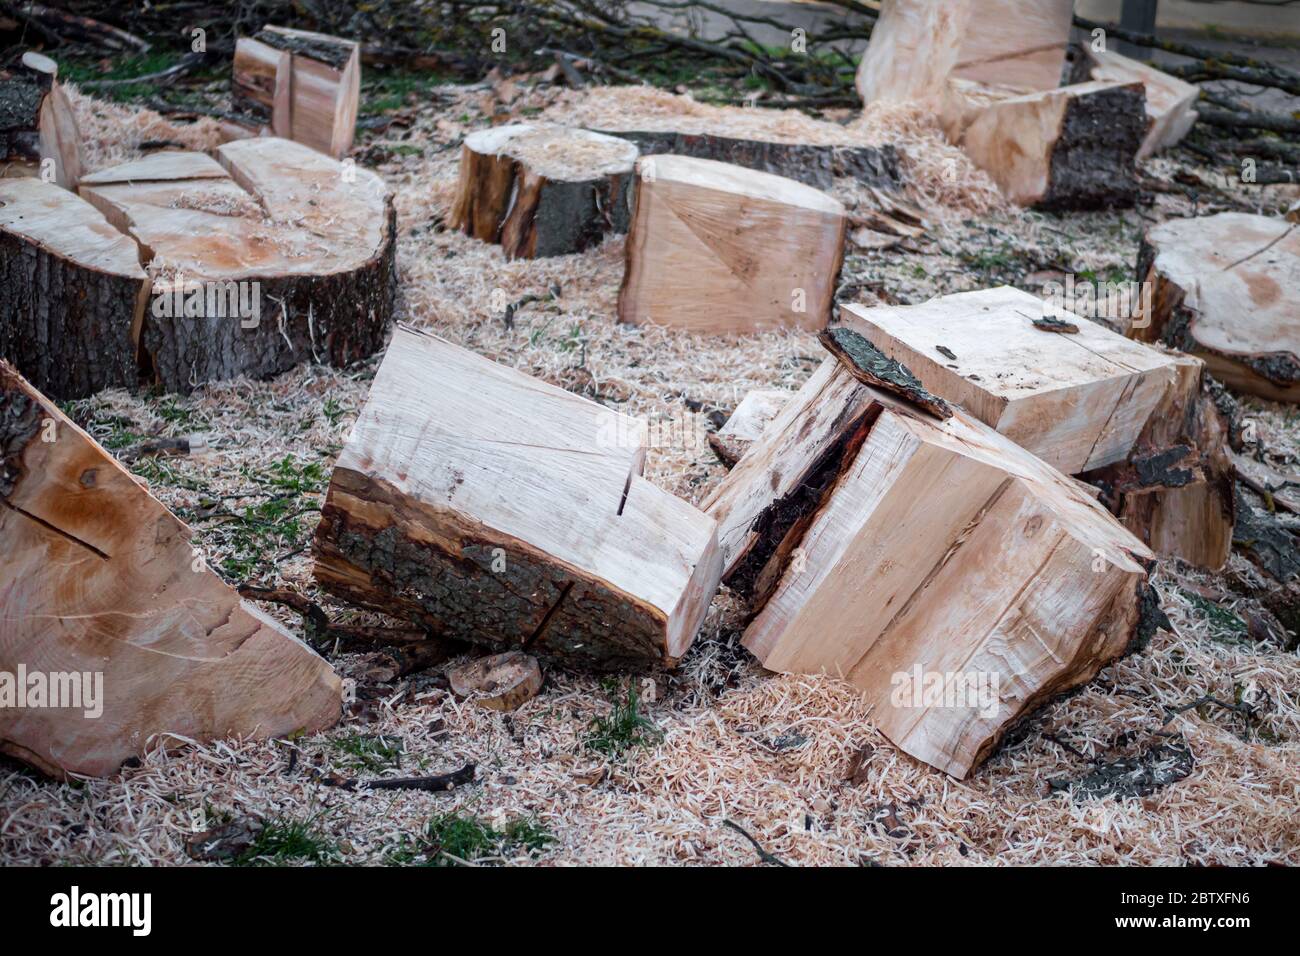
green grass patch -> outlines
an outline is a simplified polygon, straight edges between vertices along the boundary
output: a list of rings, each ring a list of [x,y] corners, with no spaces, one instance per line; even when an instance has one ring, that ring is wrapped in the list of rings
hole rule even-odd
[[[405,753],[404,744],[400,739],[390,738],[379,735],[352,734],[329,741],[329,748],[340,756],[333,762],[336,768],[358,772],[378,773],[399,766]]]
[[[280,866],[305,862],[328,863],[337,861],[340,855],[340,849],[314,826],[319,815],[305,819],[279,817],[267,822],[249,847],[235,861],[236,865],[247,866],[263,865]]]
[[[589,731],[583,743],[586,749],[614,758],[621,757],[634,748],[653,745],[662,740],[662,732],[639,711],[639,699],[634,684],[629,683],[626,698],[615,698],[613,710],[607,717],[595,717],[589,726]]]
[[[1210,637],[1216,640],[1238,643],[1246,639],[1249,631],[1247,623],[1234,613],[1207,599],[1193,592],[1180,589],[1181,592],[1196,609],[1201,617],[1209,623]]]
[[[540,856],[555,839],[553,834],[533,818],[516,818],[500,829],[474,816],[460,813],[439,814],[431,819],[419,839],[406,841],[388,854],[388,864],[400,866],[450,866],[509,857],[525,852],[531,857]]]

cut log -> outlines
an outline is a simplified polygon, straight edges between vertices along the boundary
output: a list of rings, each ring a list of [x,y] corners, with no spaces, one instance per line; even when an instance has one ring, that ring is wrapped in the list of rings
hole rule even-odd
[[[251,38],[242,38],[237,42],[233,68],[234,106],[256,126],[266,127],[272,135],[288,138],[337,159],[344,157],[352,148],[359,105],[360,85],[360,48],[358,43],[323,34],[268,25]]]
[[[1082,210],[1132,206],[1137,194],[1135,159],[1147,132],[1143,86],[1139,83],[1122,84],[1096,81],[997,100],[977,112],[966,128],[960,144],[975,164],[987,172],[1008,198],[1021,205],[1050,210]]]
[[[955,776],[964,777],[992,751],[1011,725],[1053,697],[1091,680],[1104,665],[1139,645],[1151,622],[1146,570],[1154,556],[1073,481],[960,409],[941,421],[857,380],[833,358],[818,371],[729,476],[711,502],[730,567],[759,563],[768,593],[756,595],[743,642],[769,670],[840,675],[862,691],[873,706],[872,720],[899,748]],[[938,697],[922,692],[937,685]]]
[[[135,341],[148,305],[150,283],[140,264],[136,244],[116,231],[92,206],[69,191],[39,179],[0,180],[0,357],[9,360],[40,390],[59,400],[81,398],[109,387],[136,387],[139,378]]]
[[[1138,257],[1138,276],[1151,285],[1150,308],[1142,307],[1127,334],[1146,341],[1160,341],[1204,359],[1212,375],[1236,390],[1279,401],[1300,402],[1300,308],[1296,307],[1295,290],[1300,287],[1300,226],[1282,219],[1235,212],[1199,218],[1170,220],[1148,230]]]
[[[80,193],[112,223],[136,241],[154,279],[153,296],[139,337],[146,378],[169,390],[188,391],[201,384],[238,376],[269,377],[309,360],[344,367],[379,350],[396,301],[395,222],[391,194],[378,176],[367,170],[345,166],[305,146],[265,136],[219,146],[215,159],[200,154],[164,152],[86,177]]]
[[[484,657],[450,670],[447,675],[451,689],[458,697],[469,698],[477,705],[498,711],[513,711],[537,694],[542,687],[543,679],[537,658],[519,651],[510,651]]]
[[[467,136],[462,148],[459,185],[449,222],[450,226],[483,241],[500,243],[508,258],[533,258],[580,252],[599,242],[609,233],[626,233],[630,217],[631,183],[638,150],[631,142],[583,130],[516,124],[478,131]]]
[[[856,84],[864,103],[940,99],[950,79],[1021,93],[1049,90],[1060,85],[1072,18],[1072,0],[927,0],[885,0],[857,73]]]
[[[647,425],[428,335],[399,326],[332,479],[315,541],[316,577],[323,587],[346,600],[409,620],[445,636],[600,670],[673,666],[689,646],[716,589],[721,571],[714,521],[641,477]]]
[[[341,715],[341,684],[327,663],[270,619],[245,603],[204,564],[187,528],[95,442],[5,363],[0,362],[0,589],[0,750],[51,774],[107,775],[154,745],[238,735],[261,738],[328,727]],[[82,700],[48,696],[40,706],[32,694],[72,690],[80,685]]]
[[[74,111],[57,78],[58,68],[56,62],[41,54],[30,51],[22,55],[18,69],[13,74],[0,72],[0,168],[0,177],[27,176],[39,177],[65,188],[75,190],[83,173],[82,142]]]
[[[1201,92],[1198,87],[1151,66],[1108,51],[1090,51],[1085,53],[1092,61],[1091,80],[1119,83],[1141,82],[1145,91],[1145,109],[1148,122],[1148,128],[1137,156],[1139,160],[1177,144],[1190,130],[1198,118],[1194,106]]]
[[[619,297],[619,320],[633,324],[653,323],[713,334],[744,333],[756,330],[793,327],[816,331],[828,322],[842,260],[847,217],[843,206],[830,196],[795,181],[726,164],[678,156],[660,155],[638,159],[635,207],[626,247],[626,269]]]
[[[793,395],[789,391],[774,389],[758,389],[747,393],[721,429],[708,435],[709,444],[719,459],[729,468],[734,467],[749,446],[760,437],[765,428],[779,413]]]

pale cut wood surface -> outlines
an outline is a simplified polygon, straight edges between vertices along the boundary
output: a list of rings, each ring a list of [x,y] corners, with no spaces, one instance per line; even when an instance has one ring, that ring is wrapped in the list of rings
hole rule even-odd
[[[250,37],[241,37],[236,42],[232,68],[232,103],[236,112],[256,125],[267,128],[277,137],[292,138],[291,110],[292,70],[292,55],[287,51],[277,49]]]
[[[715,433],[710,433],[708,437],[710,445],[722,461],[729,467],[734,466],[752,442],[758,439],[767,426],[787,404],[793,393],[782,389],[756,389],[748,392],[723,426]]]
[[[842,307],[840,322],[864,336],[884,354],[908,367],[930,393],[965,407],[973,415],[1069,475],[1125,460],[1150,416],[1176,379],[1176,360],[1171,356],[1133,341],[1077,316],[1063,317],[1079,328],[1075,334],[1044,332],[1032,324],[1043,315],[1044,301],[1029,293],[1006,286],[940,297],[915,306]]]
[[[846,217],[842,204],[830,196],[795,181],[722,163],[680,156],[660,155],[638,159],[635,209],[626,246],[626,269],[619,299],[619,320],[632,324],[661,324],[714,335],[784,327],[818,330],[827,323],[842,259]]]
[[[856,87],[865,104],[939,98],[948,79],[958,61],[959,51],[971,17],[971,5],[964,0],[883,0],[880,16],[874,25],[868,47],[861,60],[856,75]]]
[[[1139,258],[1139,275],[1154,286],[1151,315],[1140,315],[1128,334],[1136,338],[1163,341],[1204,359],[1211,373],[1232,388],[1278,401],[1300,402],[1300,309],[1296,305],[1296,289],[1300,287],[1300,226],[1282,219],[1235,212],[1191,219],[1171,220],[1148,229]]]
[[[780,477],[792,455],[773,453],[785,436],[825,436],[812,421],[826,418],[825,404],[864,409],[860,415],[844,415],[841,434],[867,426],[858,451],[846,456],[834,482],[821,491],[773,590],[744,634],[744,644],[771,670],[839,675],[861,689],[873,706],[872,719],[901,749],[955,776],[964,777],[988,755],[1014,721],[1058,693],[1092,679],[1101,667],[1135,645],[1150,551],[1068,478],[961,410],[942,422],[854,380],[837,362],[824,367],[783,413],[791,428],[770,430],[741,463],[766,461],[770,473],[733,471],[727,479],[748,485],[748,492],[724,497],[733,505],[722,526],[752,526],[779,503]],[[926,673],[986,675],[999,683],[989,712],[974,706],[894,706],[894,677],[916,668]]]
[[[1060,85],[1073,13],[1074,0],[967,0],[971,10],[961,41],[952,75],[961,79],[1028,92],[1052,89]]]
[[[325,729],[339,719],[342,685],[327,663],[270,619],[245,603],[204,564],[187,528],[95,442],[5,363],[0,362],[0,446],[4,455],[0,483],[0,670],[14,674],[21,663],[30,672],[97,672],[102,674],[103,715],[88,719],[80,709],[0,709],[0,750],[47,772],[106,776],[150,746],[234,735],[264,737]]]
[[[411,618],[446,635],[594,667],[659,666],[677,660],[689,645],[717,586],[721,570],[714,521],[641,477],[647,425],[423,333],[399,327],[347,446],[337,463],[316,541],[316,577],[341,597]]]

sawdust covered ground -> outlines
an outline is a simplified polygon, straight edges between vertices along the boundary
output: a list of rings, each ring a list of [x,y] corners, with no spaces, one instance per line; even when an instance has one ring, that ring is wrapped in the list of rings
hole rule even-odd
[[[185,840],[196,830],[253,820],[301,825],[311,848],[270,854],[279,862],[404,862],[428,820],[470,814],[501,831],[522,820],[550,835],[533,850],[506,840],[477,862],[756,864],[756,851],[727,819],[790,864],[1300,864],[1300,663],[1278,637],[1240,626],[1252,606],[1234,583],[1255,573],[1235,554],[1227,573],[1211,576],[1166,567],[1156,582],[1176,632],[1159,634],[1145,653],[1114,664],[1080,694],[1052,705],[967,781],[958,782],[898,752],[876,730],[856,694],[833,679],[765,674],[736,643],[740,609],[723,593],[680,673],[653,685],[637,680],[642,712],[655,726],[646,743],[612,759],[591,748],[593,719],[608,716],[629,685],[551,670],[541,695],[507,716],[452,699],[435,672],[400,678],[380,655],[322,649],[357,690],[348,718],[326,734],[264,743],[221,742],[156,752],[112,780],[55,784],[0,762],[0,859],[7,863],[190,863]],[[397,193],[405,318],[492,358],[652,421],[655,440],[646,476],[697,503],[724,475],[703,437],[751,387],[797,388],[821,359],[813,336],[770,334],[725,341],[614,323],[623,241],[617,238],[584,255],[509,264],[498,249],[444,230],[461,136],[484,122],[485,109],[534,116],[559,95],[522,91],[508,106],[482,89],[449,89],[406,130],[392,129],[364,149]],[[206,434],[207,453],[183,458],[141,459],[133,468],[159,497],[192,524],[212,563],[230,579],[313,590],[307,549],[330,467],[365,397],[377,361],[346,372],[305,367],[271,382],[225,382],[185,398],[105,393],[69,409],[115,451],[154,435]],[[1055,218],[998,209],[978,176],[965,167],[957,190],[940,144],[912,116],[909,159],[932,217],[928,238],[888,250],[849,255],[843,280],[850,301],[919,301],[932,295],[1006,281],[1031,289],[1063,271],[1128,279],[1144,223],[1186,210],[1190,200],[1177,190],[1136,211]],[[439,773],[476,763],[476,784],[443,794],[405,791],[352,794],[314,782],[312,770],[358,776]],[[1249,402],[1263,439],[1286,454],[1300,455],[1300,428],[1291,409]],[[122,130],[159,138],[153,123],[93,122],[94,104],[82,104],[101,156],[119,160],[132,152]],[[344,622],[366,617],[321,597],[329,613]],[[497,305],[533,296],[507,323]],[[1177,164],[1161,159],[1147,173],[1167,177]],[[1237,708],[1210,703],[1175,712],[1207,696]],[[269,611],[297,629],[297,619],[272,606]],[[1206,193],[1200,207],[1230,199]]]

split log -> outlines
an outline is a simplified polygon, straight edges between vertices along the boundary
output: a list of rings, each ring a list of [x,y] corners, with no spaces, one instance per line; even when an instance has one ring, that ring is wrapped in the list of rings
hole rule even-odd
[[[1153,555],[1074,482],[961,409],[942,421],[858,381],[837,360],[829,359],[726,479],[708,507],[720,520],[720,537],[731,574],[747,567],[766,583],[742,642],[769,670],[840,675],[867,695],[876,725],[902,750],[955,776],[964,777],[989,755],[1012,725],[1048,700],[1092,679],[1104,665],[1140,645],[1151,625],[1152,596],[1145,579]],[[938,698],[924,691],[938,684]]]
[[[458,190],[448,224],[481,241],[501,243],[507,258],[531,258],[576,253],[600,242],[608,233],[625,233],[628,229],[633,168],[638,155],[637,147],[628,141],[583,130],[516,124],[478,131],[467,136],[462,148]]]
[[[0,555],[0,750],[50,774],[108,775],[155,744],[236,735],[262,737],[328,728],[341,714],[341,684],[329,665],[270,619],[245,603],[204,564],[188,529],[92,439],[5,363],[0,364]],[[36,685],[67,690],[80,684],[84,699],[55,706],[30,706]],[[30,705],[16,706],[15,692]]]
[[[452,692],[459,697],[472,699],[475,704],[489,709],[512,712],[537,694],[542,687],[543,677],[536,657],[517,651],[509,651],[480,658],[449,671],[447,675]]]
[[[977,112],[964,131],[960,145],[976,165],[985,170],[1013,202],[1046,210],[1081,210],[1132,206],[1138,194],[1135,160],[1147,132],[1143,86],[1139,83],[1123,84],[1096,81],[997,100]]]
[[[641,477],[647,424],[512,370],[432,336],[399,326],[332,479],[314,545],[318,583],[343,599],[416,623],[444,636],[600,670],[673,666],[691,644],[722,573],[714,521]]]
[[[273,135],[299,142],[336,159],[346,156],[352,147],[359,106],[361,68],[359,43],[328,35],[268,25],[251,38],[238,39],[233,66],[233,105],[255,125],[267,128]]]
[[[19,67],[15,73],[0,73],[0,163],[3,167],[0,176],[37,176],[67,189],[75,190],[83,173],[82,142],[74,111],[57,79],[57,63],[44,55],[31,51],[22,55]]]
[[[766,427],[779,413],[791,397],[791,392],[775,389],[758,389],[747,393],[721,429],[708,435],[709,444],[719,459],[729,468],[734,467],[749,446],[760,437]]]
[[[150,283],[140,264],[136,244],[116,231],[95,208],[71,192],[39,179],[0,180],[0,356],[14,364],[37,388],[59,400],[84,397],[109,387],[136,387],[139,378],[135,340],[148,306]]]
[[[970,20],[971,8],[965,0],[884,0],[867,48],[858,67],[855,84],[864,104],[930,99],[940,96],[957,61],[959,50]]]
[[[303,145],[265,136],[223,144],[214,158],[192,153],[163,152],[85,177],[80,193],[114,225],[137,241],[155,279],[152,299],[139,336],[145,378],[173,391],[188,391],[201,384],[245,375],[268,378],[309,360],[344,367],[379,350],[396,302],[395,221],[391,194],[378,176],[367,170],[345,166]]]
[[[1070,335],[1039,330],[1033,322],[1045,312],[1043,299],[1007,286],[939,297],[918,305],[869,308],[851,304],[841,307],[842,327],[859,333],[884,355],[906,367],[927,391],[956,405],[1070,476],[1126,460],[1151,416],[1179,380],[1177,358],[1131,340],[1077,316],[1065,315],[1078,330]]]
[[[1300,312],[1295,303],[1295,291],[1300,285],[1300,227],[1283,219],[1234,212],[1199,218],[1170,220],[1148,230],[1138,257],[1138,276],[1151,285],[1150,310],[1142,309],[1127,334],[1144,341],[1160,341],[1204,359],[1212,375],[1234,389],[1278,401],[1300,402]]]
[[[828,323],[842,258],[847,217],[843,206],[830,196],[792,180],[725,164],[679,156],[661,155],[638,159],[634,214],[626,246],[626,269],[619,297],[619,320],[632,324],[653,323],[713,334],[742,333],[764,329],[793,327],[814,330]]]
[[[1194,107],[1201,93],[1199,88],[1151,66],[1108,51],[1090,51],[1085,53],[1092,61],[1090,76],[1092,80],[1119,83],[1141,82],[1145,91],[1145,109],[1148,122],[1148,129],[1137,155],[1139,160],[1178,144],[1198,119]]]

